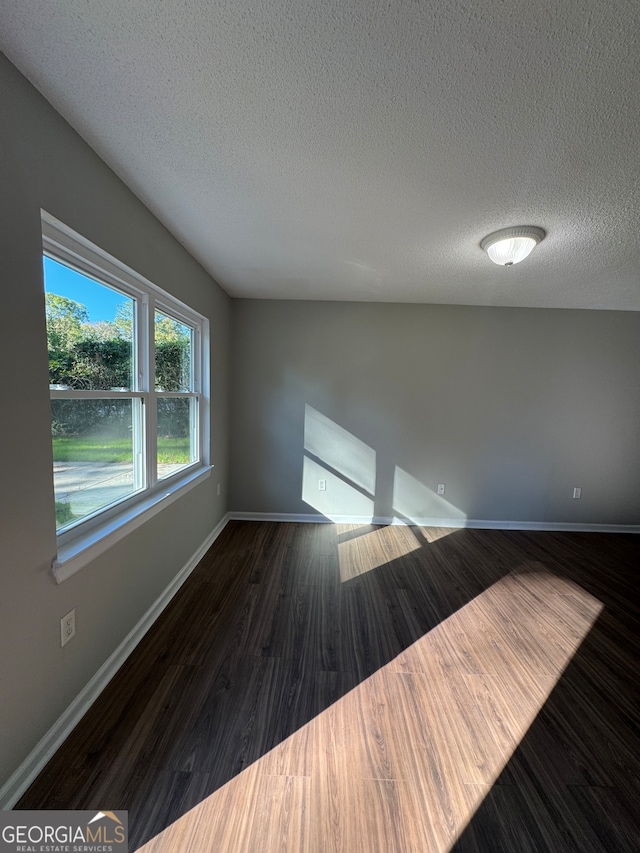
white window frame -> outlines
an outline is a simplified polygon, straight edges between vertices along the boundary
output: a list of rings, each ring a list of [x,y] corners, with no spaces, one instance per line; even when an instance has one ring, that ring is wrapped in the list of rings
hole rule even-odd
[[[71,229],[45,211],[41,211],[43,254],[100,283],[112,286],[136,301],[134,336],[136,340],[132,389],[125,391],[50,390],[51,399],[130,399],[143,407],[143,435],[134,439],[134,482],[139,487],[135,492],[81,520],[57,534],[57,555],[52,564],[53,575],[59,583],[78,571],[114,544],[210,475],[209,440],[210,417],[209,374],[209,324],[207,319]],[[159,398],[196,398],[198,411],[197,422],[192,423],[198,459],[165,478],[157,479],[157,407]],[[155,314],[156,310],[193,328],[192,347],[193,388],[186,392],[157,391],[155,387]]]

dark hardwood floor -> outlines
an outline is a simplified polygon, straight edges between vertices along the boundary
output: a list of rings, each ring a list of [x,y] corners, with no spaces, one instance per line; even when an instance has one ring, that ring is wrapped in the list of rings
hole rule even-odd
[[[592,852],[640,851],[640,752],[638,674],[638,584],[640,536],[231,522],[111,684],[20,801],[17,808],[129,809],[130,850],[181,853],[366,853]]]

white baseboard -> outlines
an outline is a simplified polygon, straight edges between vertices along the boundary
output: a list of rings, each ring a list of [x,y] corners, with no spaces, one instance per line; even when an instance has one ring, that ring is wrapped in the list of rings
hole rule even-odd
[[[227,513],[134,627],[81,691],[8,780],[0,789],[0,810],[7,810],[12,808],[96,700],[167,606],[227,524],[230,518]]]
[[[334,515],[330,518],[318,513],[303,514],[240,512],[232,512],[228,514],[230,520],[345,524],[378,525],[402,525],[406,524],[424,527],[514,530],[584,532],[640,533],[640,525],[603,524],[591,523],[513,521],[457,518],[417,517],[410,520],[392,517]]]
[[[0,790],[0,810],[11,809],[82,718],[161,614],[230,520],[318,523],[336,523],[370,525],[412,524],[425,527],[501,529],[513,530],[640,533],[640,525],[503,521],[473,519],[429,518],[401,519],[389,517],[353,516],[335,516],[328,518],[322,514],[250,513],[233,512],[227,513],[121,643],[20,765]]]
[[[311,523],[341,523],[343,522],[335,522],[335,518],[328,518],[318,513],[310,514],[270,513],[242,512],[229,512],[229,520],[256,521],[290,522]],[[346,520],[344,523],[351,523]]]

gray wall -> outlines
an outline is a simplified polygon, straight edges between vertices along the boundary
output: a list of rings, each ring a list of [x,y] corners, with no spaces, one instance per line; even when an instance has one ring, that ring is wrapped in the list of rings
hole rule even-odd
[[[0,363],[4,378],[0,415],[0,785],[7,779],[226,513],[230,300],[140,202],[10,64],[0,54],[0,235],[1,257]],[[214,475],[63,584],[56,586],[49,569],[56,550],[47,361],[41,253],[40,207],[208,317],[211,323],[212,433],[211,459],[215,464]],[[61,650],[59,619],[75,606],[77,613],[77,637]],[[216,483],[222,483],[222,496],[216,497]]]
[[[640,524],[640,313],[590,311],[233,300],[231,510],[249,512],[351,514],[394,516],[514,521]],[[438,482],[447,484],[444,500],[435,494]],[[574,485],[583,488],[582,500],[571,499]],[[318,478],[327,478],[327,492],[317,491]]]
[[[229,375],[232,382],[232,509],[239,511],[334,514],[636,524],[640,522],[640,382],[640,314],[338,303],[231,301],[70,127],[0,54],[0,226],[1,264],[0,359],[6,384],[0,408],[0,784],[7,779],[226,513]],[[49,569],[56,552],[40,226],[41,207],[211,319],[213,476],[64,583],[56,586]],[[59,619],[75,606],[78,636],[62,650],[59,645]],[[581,502],[570,499],[573,485],[584,488]],[[434,494],[438,481],[448,485],[444,500]],[[317,492],[318,477],[327,478],[327,491]]]

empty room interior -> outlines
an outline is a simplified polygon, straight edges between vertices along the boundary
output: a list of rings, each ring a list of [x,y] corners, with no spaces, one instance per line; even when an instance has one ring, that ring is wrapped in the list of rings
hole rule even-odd
[[[0,417],[0,810],[81,810],[128,816],[129,849],[156,853],[496,853],[632,853],[640,848],[640,768],[638,571],[640,562],[640,6],[627,0],[424,2],[262,0],[2,1],[0,15],[1,362],[6,381]]]

